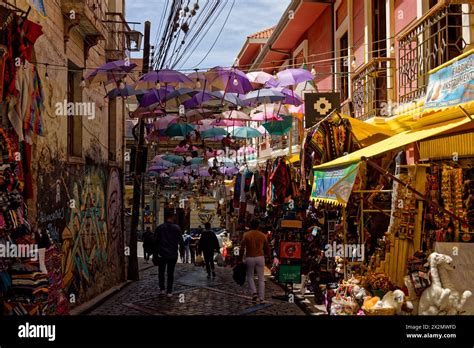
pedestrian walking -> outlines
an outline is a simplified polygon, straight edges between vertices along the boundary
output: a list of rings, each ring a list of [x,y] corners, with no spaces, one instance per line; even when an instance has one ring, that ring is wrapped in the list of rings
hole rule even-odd
[[[150,227],[146,227],[145,233],[144,233],[142,238],[143,244],[144,255],[145,263],[148,263],[150,257],[153,253],[153,234]]]
[[[189,244],[190,252],[191,263],[194,264],[195,264],[196,257],[197,251],[197,246],[199,239],[199,238],[193,235]]]
[[[215,272],[214,257],[214,251],[220,253],[219,243],[217,237],[214,232],[210,230],[212,225],[209,223],[205,223],[204,230],[201,234],[198,246],[199,246],[199,250],[203,253],[207,274],[207,278],[211,278],[211,271],[212,273],[212,277],[215,278],[216,276]]]
[[[158,259],[159,286],[161,295],[167,294],[168,297],[171,297],[173,288],[174,276],[175,267],[178,259],[178,249],[184,253],[184,244],[181,229],[176,223],[176,218],[175,214],[169,214],[164,223],[157,227],[155,233],[156,251],[156,255]],[[167,285],[165,291],[165,271],[167,271]]]
[[[258,299],[260,302],[264,302],[265,286],[264,274],[265,260],[265,256],[270,256],[270,248],[265,234],[259,230],[259,220],[252,220],[250,224],[250,230],[244,233],[239,252],[239,260],[241,263],[245,256],[245,262],[247,266],[247,279],[252,296],[252,301],[257,302]],[[258,295],[254,279],[254,274],[256,270],[258,278]]]
[[[193,238],[189,235],[187,230],[186,230],[183,236],[184,250],[184,260],[183,262],[187,264],[188,263],[190,263],[190,243],[192,239]]]

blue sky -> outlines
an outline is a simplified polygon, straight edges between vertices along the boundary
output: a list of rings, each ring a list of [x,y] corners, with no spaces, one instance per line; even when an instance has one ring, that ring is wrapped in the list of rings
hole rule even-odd
[[[235,4],[228,21],[212,51],[204,61],[199,64],[199,68],[208,68],[216,66],[231,66],[244,43],[247,36],[277,24],[282,15],[289,4],[291,0],[235,0]],[[162,0],[126,0],[126,21],[139,22],[143,23],[134,28],[143,32],[143,24],[147,20],[151,21],[151,44],[154,44],[159,23],[166,1]],[[199,46],[182,68],[193,68],[203,59],[215,40],[226,18],[231,5],[231,0],[224,0],[228,3],[221,14]],[[199,0],[201,8],[206,0]],[[196,0],[190,0],[190,7],[194,4]],[[142,57],[142,52],[138,55],[134,54],[133,57]]]

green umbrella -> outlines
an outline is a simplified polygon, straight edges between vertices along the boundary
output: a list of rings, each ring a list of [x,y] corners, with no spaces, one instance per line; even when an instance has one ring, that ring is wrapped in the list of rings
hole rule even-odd
[[[184,160],[185,159],[181,156],[175,155],[165,155],[164,157],[163,155],[163,160],[169,161],[169,162],[180,165],[183,164]]]
[[[200,165],[204,160],[204,158],[200,157],[197,157],[193,158],[188,162],[192,165]]]
[[[262,135],[257,129],[249,127],[238,127],[234,129],[233,133],[232,133],[235,138],[240,138],[247,139],[251,138],[262,137]]]
[[[293,122],[293,118],[290,116],[283,116],[283,120],[281,121],[275,121],[264,123],[263,126],[268,132],[269,134],[274,135],[279,135],[281,136],[288,132],[292,127]]]
[[[205,138],[204,139],[208,138],[212,138],[217,136],[226,135],[227,135],[227,131],[225,129],[221,128],[211,128],[207,130],[201,132],[201,138]]]
[[[170,137],[181,136],[185,136],[195,129],[194,128],[194,127],[188,124],[181,123],[179,124],[172,124],[168,126],[165,132],[166,135]]]

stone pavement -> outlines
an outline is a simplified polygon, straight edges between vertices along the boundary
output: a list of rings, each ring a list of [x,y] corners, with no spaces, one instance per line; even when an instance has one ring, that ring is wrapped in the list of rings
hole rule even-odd
[[[213,279],[207,279],[207,274],[203,268],[188,264],[177,264],[175,275],[174,297],[170,298],[159,296],[157,267],[145,268],[140,275],[140,280],[129,285],[87,314],[90,315],[219,315],[306,315],[296,304],[273,299],[271,295],[279,295],[283,294],[282,288],[269,279],[266,280],[266,289],[265,302],[261,304],[252,303],[247,284],[240,288],[233,280],[231,268],[216,267],[217,278]]]

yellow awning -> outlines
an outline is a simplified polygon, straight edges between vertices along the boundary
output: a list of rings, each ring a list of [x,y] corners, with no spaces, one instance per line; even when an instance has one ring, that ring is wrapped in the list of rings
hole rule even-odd
[[[287,160],[291,163],[294,163],[300,161],[300,155],[298,154],[296,154],[294,155]]]
[[[351,124],[352,132],[361,145],[364,147],[371,145],[392,136],[397,133],[392,131],[351,117],[344,115],[340,115],[349,120],[350,124]]]
[[[388,151],[393,150],[406,145],[444,132],[450,130],[468,123],[468,122],[472,122],[470,118],[465,117],[455,121],[451,121],[440,124],[428,126],[424,128],[415,130],[411,130],[403,132],[362,149],[321,165],[313,167],[315,169],[319,169],[342,166],[351,163],[360,161],[362,157],[370,158]]]

